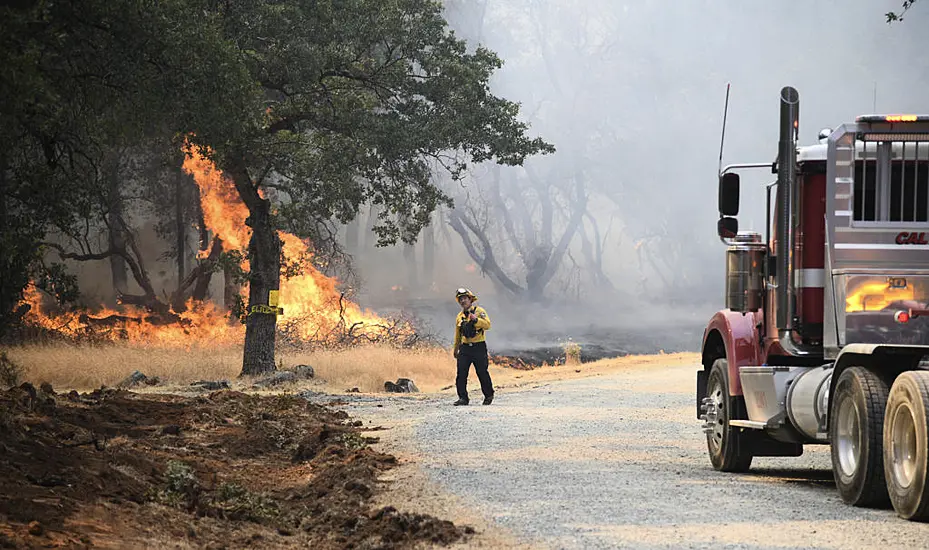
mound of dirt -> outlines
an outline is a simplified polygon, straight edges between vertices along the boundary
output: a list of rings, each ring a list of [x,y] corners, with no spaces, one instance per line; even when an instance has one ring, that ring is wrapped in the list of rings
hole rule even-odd
[[[122,390],[97,390],[92,393],[59,395],[49,385],[38,389],[26,384],[0,394],[0,548],[85,547],[129,548],[159,546],[217,548],[409,548],[421,543],[449,544],[474,531],[430,516],[399,513],[391,507],[376,509],[370,505],[373,494],[386,489],[377,477],[396,464],[394,457],[376,452],[342,411],[334,412],[294,396],[257,397],[227,390],[192,398],[164,395],[141,395]]]

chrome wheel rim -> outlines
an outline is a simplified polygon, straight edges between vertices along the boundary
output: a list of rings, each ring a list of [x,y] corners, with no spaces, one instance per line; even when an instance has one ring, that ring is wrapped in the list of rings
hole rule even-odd
[[[840,470],[845,476],[850,477],[856,473],[859,465],[861,442],[861,424],[858,410],[851,397],[846,395],[839,404],[837,423],[837,451]]]
[[[712,431],[707,434],[709,444],[713,453],[718,453],[722,446],[727,414],[723,392],[723,388],[721,382],[717,379],[715,379],[708,393],[712,404],[717,412],[715,422],[712,426]]]
[[[917,440],[916,425],[912,409],[906,404],[901,404],[896,410],[893,417],[891,435],[892,439],[891,470],[897,484],[903,488],[907,488],[913,483],[917,469]]]

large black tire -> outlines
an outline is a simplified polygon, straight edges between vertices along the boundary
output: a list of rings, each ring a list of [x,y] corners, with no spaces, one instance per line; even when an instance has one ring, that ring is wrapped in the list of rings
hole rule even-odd
[[[732,427],[729,423],[729,419],[741,419],[742,413],[737,410],[732,410],[731,404],[732,400],[729,395],[728,364],[726,359],[717,359],[712,365],[707,384],[707,396],[712,400],[716,410],[716,420],[713,426],[713,431],[707,433],[707,444],[709,456],[713,467],[717,470],[725,472],[744,472],[749,470],[753,457],[741,428]]]
[[[861,367],[852,367],[840,373],[830,405],[829,438],[831,445],[832,466],[836,485],[844,502],[858,507],[886,507],[889,500],[884,474],[883,457],[883,431],[884,415],[889,392],[886,382],[875,373]]]
[[[927,447],[929,436],[929,371],[909,371],[900,375],[892,386],[886,408],[883,441],[883,455],[885,475],[890,499],[897,514],[904,519],[919,521],[929,521],[929,484],[926,479],[929,466],[929,451]]]

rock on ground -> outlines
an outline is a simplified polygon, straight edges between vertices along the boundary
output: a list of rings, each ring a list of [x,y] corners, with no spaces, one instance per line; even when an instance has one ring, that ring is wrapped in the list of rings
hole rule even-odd
[[[278,371],[270,374],[256,381],[253,386],[260,387],[272,387],[287,383],[291,383],[300,380],[312,379],[315,375],[315,371],[312,366],[306,365],[298,365],[292,370]]]
[[[307,379],[315,377],[315,371],[313,367],[309,365],[302,364],[294,367],[293,372],[300,378]]]
[[[156,385],[160,383],[160,379],[157,377],[149,377],[140,371],[136,370],[125,379],[116,385],[117,387],[127,389],[137,387],[143,385]]]
[[[230,385],[228,381],[224,380],[214,381],[208,381],[202,380],[194,382],[189,385],[192,387],[209,391],[215,391],[225,389],[229,389]]]
[[[389,381],[385,381],[385,391],[393,393],[417,393],[420,391],[413,381],[407,378],[399,378],[396,383]]]

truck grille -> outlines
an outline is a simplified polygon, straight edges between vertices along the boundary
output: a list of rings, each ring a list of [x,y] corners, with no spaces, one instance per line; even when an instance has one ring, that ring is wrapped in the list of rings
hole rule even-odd
[[[896,222],[929,222],[929,143],[909,142],[905,141],[863,142],[859,141],[856,154],[854,181],[854,221]]]

